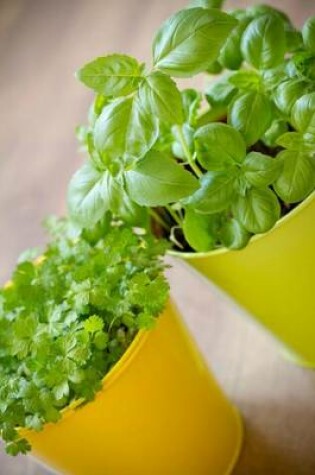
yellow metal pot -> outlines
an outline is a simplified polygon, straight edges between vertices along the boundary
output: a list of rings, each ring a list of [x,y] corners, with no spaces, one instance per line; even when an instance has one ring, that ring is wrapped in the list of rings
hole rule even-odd
[[[300,364],[311,367],[315,367],[315,191],[306,200],[278,222],[276,226],[266,234],[254,237],[245,249],[237,251],[222,249],[206,253],[172,253],[184,260],[212,281],[227,293],[280,340],[291,354],[291,359]]]
[[[61,421],[56,424],[48,424],[41,433],[25,432],[33,447],[33,454],[63,474],[80,475],[221,475],[230,473],[237,459],[242,439],[242,429],[238,413],[227,400],[210,374],[201,356],[171,302],[153,330],[140,332],[125,354],[104,379],[103,390],[99,392],[95,400],[82,406],[67,408]]]

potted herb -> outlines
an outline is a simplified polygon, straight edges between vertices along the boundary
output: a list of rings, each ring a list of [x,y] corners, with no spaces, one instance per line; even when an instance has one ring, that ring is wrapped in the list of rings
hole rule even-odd
[[[168,300],[168,285],[163,273],[164,265],[161,259],[166,248],[164,243],[143,232],[115,223],[111,229],[105,219],[92,229],[78,232],[67,220],[49,220],[53,237],[43,255],[33,263],[34,253],[25,254],[13,273],[11,282],[0,291],[0,432],[10,455],[31,451],[37,457],[63,473],[80,475],[105,473],[109,475],[140,474],[184,474],[227,473],[236,460],[240,446],[241,430],[238,414],[221,392],[187,333],[176,310]]]
[[[109,210],[125,221],[151,227],[156,235],[168,238],[172,243],[174,253],[199,270],[225,290],[287,346],[308,364],[315,365],[315,340],[313,284],[315,276],[313,243],[315,236],[315,158],[315,17],[309,19],[300,32],[295,28],[286,14],[266,5],[254,6],[225,13],[220,10],[222,1],[196,0],[187,9],[177,12],[162,25],[155,36],[152,47],[153,65],[149,68],[131,57],[118,54],[101,57],[90,62],[78,71],[77,77],[96,93],[90,112],[88,126],[78,128],[78,135],[89,156],[85,164],[74,176],[69,187],[69,206],[71,214],[77,222],[90,227]],[[173,78],[188,78],[202,72],[221,75],[203,93],[194,89],[179,90]]]

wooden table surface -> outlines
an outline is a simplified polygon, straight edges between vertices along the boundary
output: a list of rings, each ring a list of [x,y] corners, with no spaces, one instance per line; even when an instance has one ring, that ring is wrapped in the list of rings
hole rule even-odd
[[[24,248],[37,246],[45,240],[39,223],[50,213],[61,214],[65,212],[65,196],[68,180],[83,159],[78,155],[74,132],[75,124],[85,121],[87,107],[91,97],[90,93],[74,79],[73,72],[88,59],[110,52],[125,52],[147,61],[150,54],[150,42],[154,32],[164,18],[186,3],[182,0],[0,0],[0,218],[0,278],[2,283],[8,277],[17,256]],[[283,359],[274,340],[220,296],[205,282],[176,261],[170,273],[173,293],[189,325],[206,357],[229,396],[240,408],[245,419],[246,434],[244,447],[234,475],[315,475],[315,373],[291,365]],[[0,446],[0,475],[48,475],[48,471],[40,467],[30,459],[23,457],[12,459],[6,456]],[[268,3],[287,8],[299,26],[308,15],[315,14],[315,0],[280,0]],[[247,5],[254,2],[230,0],[229,6]]]

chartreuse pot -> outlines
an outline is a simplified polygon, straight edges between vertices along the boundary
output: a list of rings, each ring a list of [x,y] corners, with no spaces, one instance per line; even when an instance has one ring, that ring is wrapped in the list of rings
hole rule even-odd
[[[221,391],[188,333],[173,305],[169,304],[153,330],[140,332],[124,355],[103,380],[103,388],[92,402],[79,406],[73,406],[66,409],[60,422],[46,425],[42,433],[24,432],[33,446],[33,455],[63,474],[82,475],[221,475],[230,473],[237,459],[241,444],[242,432],[239,415]]]
[[[315,191],[301,204],[280,220],[274,228],[265,234],[254,237],[246,248],[236,251],[221,249],[206,253],[175,253],[182,258],[227,293],[271,332],[281,342],[290,356],[296,363],[315,368]]]

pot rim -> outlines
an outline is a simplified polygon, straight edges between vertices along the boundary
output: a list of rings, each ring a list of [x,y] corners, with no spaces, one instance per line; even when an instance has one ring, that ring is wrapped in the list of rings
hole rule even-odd
[[[254,235],[250,240],[247,247],[251,245],[255,242],[274,232],[278,228],[291,220],[304,209],[308,207],[312,202],[315,198],[315,189],[297,206],[291,211],[287,214],[278,220],[274,226],[268,231],[264,233]],[[210,256],[222,255],[231,252],[236,252],[244,250],[242,249],[238,250],[233,250],[223,247],[221,248],[204,252],[185,252],[170,250],[168,252],[169,255],[174,257],[188,259],[201,258]]]

